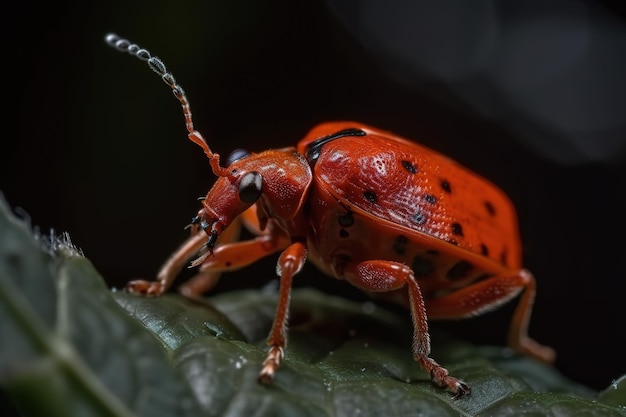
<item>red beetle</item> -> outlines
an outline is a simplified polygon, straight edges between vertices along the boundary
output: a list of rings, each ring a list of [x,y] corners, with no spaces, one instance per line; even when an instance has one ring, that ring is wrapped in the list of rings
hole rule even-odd
[[[236,152],[226,166],[221,166],[219,155],[212,152],[202,135],[194,129],[189,104],[184,92],[161,61],[145,50],[115,35],[107,35],[106,42],[143,60],[171,87],[183,107],[189,139],[203,149],[217,178],[191,225],[192,234],[165,263],[155,281],[132,280],[126,287],[131,292],[159,296],[170,287],[180,271],[195,256],[192,266],[199,266],[199,273],[180,289],[185,294],[200,294],[214,286],[221,272],[238,269],[280,251],[277,267],[280,283],[278,305],[268,340],[269,350],[259,377],[262,382],[271,383],[284,355],[287,318],[293,276],[299,272],[307,259],[328,275],[347,281],[363,291],[401,303],[410,309],[414,327],[412,350],[414,359],[428,372],[435,383],[460,397],[470,392],[469,386],[455,377],[431,358],[428,319],[457,319],[475,316],[495,308],[522,293],[510,327],[508,343],[514,349],[547,362],[553,361],[555,352],[528,337],[527,328],[535,294],[535,280],[530,272],[522,268],[520,244],[515,209],[504,193],[491,183],[439,153],[390,133],[355,122],[331,122],[316,126],[297,146],[255,153]],[[247,241],[237,241],[242,224],[258,235]]]

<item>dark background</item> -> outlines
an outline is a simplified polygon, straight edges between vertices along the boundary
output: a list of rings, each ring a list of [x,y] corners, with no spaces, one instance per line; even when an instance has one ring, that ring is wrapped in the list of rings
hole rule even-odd
[[[251,0],[239,2],[208,1],[86,4],[76,1],[42,6],[19,4],[5,29],[4,48],[6,134],[0,152],[0,190],[11,206],[23,208],[42,230],[66,231],[112,286],[121,286],[133,277],[152,277],[168,254],[188,235],[183,228],[200,207],[195,198],[205,194],[214,179],[201,149],[187,140],[179,104],[165,85],[141,61],[107,47],[103,40],[107,32],[116,32],[160,56],[189,95],[197,129],[204,133],[214,151],[225,155],[239,146],[254,150],[293,145],[314,125],[325,120],[351,119],[396,132],[446,154],[498,184],[517,205],[526,265],[538,278],[538,295],[529,333],[538,340],[557,349],[557,367],[569,378],[599,390],[626,371],[621,341],[624,336],[625,181],[626,93],[625,85],[625,9],[601,2],[528,2],[514,7],[495,1],[444,8],[420,2],[388,3],[380,11],[368,1],[306,2]],[[441,325],[481,343],[502,343],[513,304],[479,319]],[[224,276],[216,291],[263,285],[273,279],[275,256],[245,270]],[[308,266],[296,282],[335,292],[354,293]]]

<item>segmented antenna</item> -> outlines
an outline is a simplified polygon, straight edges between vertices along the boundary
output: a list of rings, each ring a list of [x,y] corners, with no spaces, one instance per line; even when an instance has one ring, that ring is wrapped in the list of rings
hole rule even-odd
[[[209,159],[211,167],[215,175],[220,176],[231,176],[229,170],[219,165],[220,155],[211,151],[206,141],[200,132],[194,129],[191,110],[189,102],[185,93],[181,86],[177,83],[171,72],[169,72],[163,62],[158,58],[151,55],[150,52],[127,40],[122,38],[115,34],[108,34],[105,38],[106,43],[119,51],[128,53],[146,62],[151,69],[162,78],[163,81],[171,88],[174,95],[179,101],[182,107],[189,139],[201,147]]]

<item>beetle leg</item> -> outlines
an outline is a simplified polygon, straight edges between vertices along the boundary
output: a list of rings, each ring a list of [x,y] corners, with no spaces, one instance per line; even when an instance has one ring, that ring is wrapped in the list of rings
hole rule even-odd
[[[555,360],[555,352],[552,348],[541,345],[528,336],[527,330],[536,290],[536,285],[534,277],[529,271],[523,269],[516,273],[491,277],[475,283],[439,298],[429,300],[426,307],[429,315],[432,319],[455,319],[474,316],[493,309],[515,297],[522,291],[521,297],[512,319],[508,337],[508,345],[515,350],[549,363]]]
[[[266,234],[250,240],[231,243],[220,245],[214,250],[212,255],[203,259],[200,264],[199,272],[188,281],[182,285],[179,290],[183,295],[190,296],[199,295],[208,291],[215,286],[222,272],[236,270],[251,264],[285,247],[284,240],[277,236]]]
[[[277,265],[277,273],[280,277],[280,283],[277,307],[272,328],[267,343],[270,347],[259,376],[259,382],[270,384],[273,382],[275,374],[281,363],[286,345],[286,330],[292,283],[292,277],[301,270],[306,260],[307,254],[306,246],[300,242],[295,242],[286,248],[280,256]]]
[[[192,227],[192,235],[181,245],[170,256],[161,267],[155,281],[138,280],[130,281],[126,286],[126,290],[132,292],[145,295],[152,295],[157,296],[162,294],[168,290],[180,272],[187,264],[192,257],[198,253],[207,242],[209,238],[206,233],[201,230],[197,227]],[[238,218],[220,234],[220,244],[232,242],[238,239],[241,231],[242,220]],[[212,284],[209,288],[215,285],[220,276],[220,272],[215,272],[211,278]],[[242,222],[247,226],[253,227],[253,222],[248,215]],[[246,211],[253,211],[250,208]],[[207,276],[208,272],[203,275]]]
[[[344,271],[348,280],[357,287],[369,292],[384,292],[398,290],[406,285],[408,289],[409,302],[414,331],[412,350],[414,358],[429,375],[435,383],[453,393],[456,399],[470,393],[470,387],[462,381],[449,375],[447,370],[430,357],[430,338],[428,330],[428,321],[423,297],[418,283],[411,268],[404,264],[391,261],[373,260],[360,263],[354,267],[346,264]]]
[[[140,294],[157,296],[163,294],[171,285],[178,274],[183,268],[191,257],[199,251],[201,247],[205,244],[208,238],[204,232],[198,232],[186,240],[167,260],[161,268],[156,281],[138,280],[130,281],[126,286],[126,290]]]

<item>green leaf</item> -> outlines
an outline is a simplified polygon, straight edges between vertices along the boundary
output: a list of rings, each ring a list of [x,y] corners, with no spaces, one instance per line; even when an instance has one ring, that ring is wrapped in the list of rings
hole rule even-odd
[[[449,394],[434,386],[426,375],[411,358],[409,346],[411,327],[409,318],[393,314],[370,303],[359,304],[309,289],[297,289],[293,293],[288,347],[286,357],[273,386],[267,387],[257,384],[256,379],[265,355],[265,340],[272,322],[276,300],[274,292],[238,291],[210,297],[206,300],[187,301],[173,294],[157,299],[147,299],[119,292],[114,296],[124,308],[140,316],[148,327],[168,336],[174,366],[185,375],[208,416],[270,415],[283,416],[387,416],[391,415],[462,416],[487,415],[508,416],[527,415],[550,416],[554,415],[625,416],[623,408],[597,402],[596,393],[561,376],[553,368],[497,347],[477,347],[451,338],[441,333],[433,333],[433,351],[440,362],[445,363],[453,374],[462,378],[473,387],[472,396],[454,401]],[[179,321],[173,320],[172,310],[180,311],[180,303],[188,303],[191,315],[176,315]],[[185,328],[179,343],[172,342],[170,335]],[[203,305],[208,306],[205,317],[198,313]],[[241,331],[241,337],[231,330],[233,326]],[[215,315],[214,308],[225,314]],[[214,328],[223,329],[216,335]]]
[[[24,415],[75,416],[198,416],[197,403],[188,386],[170,365],[166,353],[151,333],[119,308],[108,289],[89,261],[82,257],[65,235],[34,238],[24,223],[13,216],[0,198],[0,384]],[[45,248],[56,255],[51,256]]]
[[[265,341],[273,320],[276,298],[274,291],[238,291],[194,300],[171,294],[158,298],[145,298],[122,292],[111,292],[88,260],[82,258],[66,236],[34,239],[30,230],[0,202],[0,384],[24,415],[95,416],[157,415],[162,416],[397,416],[626,416],[620,380],[600,395],[563,377],[555,369],[497,347],[474,346],[437,331],[432,332],[433,357],[472,387],[472,395],[456,400],[432,383],[410,356],[411,324],[408,315],[395,314],[372,303],[358,303],[309,289],[294,289],[290,314],[289,345],[273,386],[258,385],[257,378],[266,350]]]

